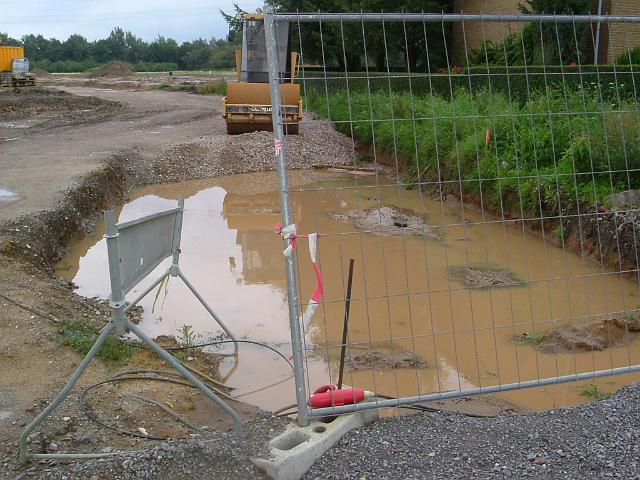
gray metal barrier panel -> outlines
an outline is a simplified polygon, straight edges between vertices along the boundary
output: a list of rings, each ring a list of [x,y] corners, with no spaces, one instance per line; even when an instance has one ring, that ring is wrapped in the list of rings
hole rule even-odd
[[[618,200],[640,189],[640,151],[639,66],[634,63],[640,16],[574,15],[512,15],[393,13],[275,13],[266,6],[265,31],[269,56],[276,159],[279,173],[283,225],[294,232],[300,204],[337,205],[333,225],[322,222],[320,263],[325,279],[325,295],[308,328],[301,320],[315,277],[296,251],[285,259],[299,424],[306,425],[310,417],[533,388],[611,377],[626,382],[640,379],[640,350],[635,335],[640,318],[637,297],[640,293],[638,207]],[[347,165],[369,168],[373,176],[291,189],[287,179],[286,137],[282,130],[275,47],[279,24],[287,24],[302,61],[300,78],[306,123],[313,113],[326,119],[354,145]],[[380,395],[360,403],[310,409],[306,397],[316,386],[307,363],[319,356],[326,362],[328,382],[335,383],[340,349],[347,253],[356,260],[356,280],[351,306],[352,329],[346,343],[347,359],[366,358],[371,367],[345,373],[345,384],[364,387]],[[409,366],[383,371],[373,363],[379,353],[386,352],[408,354]],[[385,223],[386,207],[398,206],[395,216],[405,214],[408,201],[417,217],[395,221],[396,233]],[[364,212],[340,211],[340,204],[363,204],[378,216],[369,223],[353,220]],[[601,332],[599,345],[569,339],[588,329]]]

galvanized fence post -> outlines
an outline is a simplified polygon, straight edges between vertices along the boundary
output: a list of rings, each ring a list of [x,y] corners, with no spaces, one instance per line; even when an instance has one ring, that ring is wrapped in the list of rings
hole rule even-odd
[[[280,81],[278,67],[277,37],[275,29],[277,28],[272,7],[265,5],[264,10],[264,15],[267,56],[271,94],[272,115],[276,160],[279,179],[279,186],[282,221],[284,227],[292,225],[293,221],[290,205],[284,141],[281,106]],[[290,255],[285,257],[290,324],[296,393],[296,400],[298,411],[298,425],[307,426],[309,422],[307,411],[303,351],[300,325],[296,267],[295,255]],[[291,240],[285,239],[285,248]]]
[[[106,236],[105,234],[108,252],[111,293],[109,301],[112,312],[112,320],[115,326],[117,335],[121,336],[126,333],[126,322],[124,314],[124,308],[126,305],[122,284],[119,260],[120,258],[118,247],[118,234],[116,226],[116,220],[115,211],[112,209],[105,212],[105,218],[107,226]]]

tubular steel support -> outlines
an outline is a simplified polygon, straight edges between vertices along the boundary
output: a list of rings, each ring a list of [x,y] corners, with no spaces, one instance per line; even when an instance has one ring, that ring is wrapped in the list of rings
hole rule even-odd
[[[112,320],[115,326],[117,334],[121,336],[126,333],[125,325],[124,308],[126,305],[121,276],[120,265],[120,258],[118,242],[118,233],[116,223],[115,211],[112,209],[105,212],[106,230],[105,238],[107,244],[109,269],[111,292],[109,299],[109,303],[112,311]]]
[[[236,338],[226,326],[224,323],[215,312],[207,303],[201,295],[197,291],[189,281],[184,275],[178,267],[177,271],[177,275],[185,284],[207,311],[216,321],[220,326],[229,338],[234,341],[235,354],[239,353],[238,352],[238,343],[235,343]]]
[[[293,221],[290,205],[283,132],[278,65],[275,28],[277,28],[272,7],[265,4],[264,11],[265,32],[271,94],[272,116],[276,158],[279,181],[280,200],[282,215],[282,222],[285,227],[291,225]],[[309,423],[307,409],[301,331],[299,313],[299,305],[297,285],[296,263],[294,254],[285,257],[291,340],[293,357],[297,407],[298,411],[298,424],[306,427]],[[289,240],[285,240],[285,247],[288,246]]]
[[[518,15],[470,14],[403,13],[284,13],[273,15],[276,22],[293,22],[308,23],[349,21],[362,22],[422,22],[426,23],[485,22],[527,23],[534,22],[581,23],[603,22],[640,23],[640,16],[577,15],[526,14]]]
[[[395,407],[424,402],[466,397],[490,394],[496,394],[508,391],[518,390],[572,382],[612,376],[640,372],[640,364],[627,367],[621,367],[604,370],[580,373],[534,380],[483,387],[465,390],[459,390],[406,397],[354,404],[323,408],[309,409],[310,416],[319,417],[349,413],[363,410]]]
[[[24,429],[21,435],[19,445],[19,454],[21,463],[26,463],[27,459],[27,439],[30,433],[44,421],[49,415],[67,396],[91,361],[99,351],[107,337],[115,327],[112,321],[105,326],[94,344],[81,363],[69,379],[65,386],[51,403]],[[57,457],[51,457],[46,454],[39,454],[37,458],[59,458],[59,453]]]
[[[126,302],[120,266],[121,261],[118,244],[118,227],[113,209],[105,212],[107,227],[106,235],[111,286],[110,305],[113,312],[110,321],[103,329],[93,346],[57,397],[24,429],[20,438],[19,449],[20,462],[26,463],[28,459],[75,460],[101,458],[113,454],[82,454],[64,453],[27,455],[27,441],[29,434],[43,422],[49,415],[67,396],[91,361],[100,350],[107,336],[115,330],[118,335],[122,335],[128,331],[132,332],[231,417],[234,423],[236,432],[241,439],[243,438],[243,427],[241,419],[231,407],[182,365],[169,353],[163,349],[124,315],[169,276],[177,276],[181,279],[234,343],[236,360],[237,359],[238,345],[234,336],[179,269],[179,252],[182,223],[182,210],[185,202],[181,199],[178,206],[181,210],[177,213],[172,242],[172,264],[163,274],[148,286],[132,302]],[[144,217],[139,222],[146,221]]]

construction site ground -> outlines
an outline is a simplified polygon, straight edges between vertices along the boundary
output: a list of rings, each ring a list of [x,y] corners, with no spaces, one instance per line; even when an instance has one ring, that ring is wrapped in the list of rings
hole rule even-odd
[[[43,462],[20,466],[16,450],[20,432],[56,395],[80,361],[82,355],[60,343],[60,324],[37,313],[39,309],[59,319],[85,319],[102,326],[110,315],[106,302],[77,296],[70,284],[51,275],[53,263],[62,257],[70,239],[92,229],[101,211],[124,200],[135,186],[274,169],[272,134],[264,132],[229,137],[221,115],[221,97],[153,90],[153,85],[140,88],[86,86],[83,80],[46,80],[56,86],[0,92],[0,295],[0,409],[0,478],[174,478],[181,474],[196,478],[258,478],[262,475],[249,463],[249,454],[263,450],[268,440],[282,430],[286,422],[246,404],[234,404],[246,422],[249,448],[235,441],[227,415],[196,401],[192,410],[203,414],[197,419],[213,431],[210,436],[166,443],[123,436],[88,421],[78,407],[78,388],[30,440],[30,451],[108,452],[123,449],[132,453],[109,461],[94,461],[80,466]],[[350,462],[337,454],[321,459],[308,478],[396,478],[414,434],[432,435],[434,431],[414,425],[417,421],[400,420],[384,424],[378,430],[393,426],[403,445],[376,441],[377,430],[358,432],[382,449],[369,467],[356,457]],[[290,168],[311,168],[311,164],[351,163],[349,143],[325,121],[312,119],[302,128],[302,134],[288,142]],[[521,455],[522,473],[544,472],[548,478],[564,478],[580,470],[553,469],[573,454],[549,440],[549,451],[525,446],[507,455]],[[95,360],[79,382],[80,387],[99,382],[130,368],[164,368],[160,361],[136,355],[128,366]],[[516,467],[502,468],[511,460],[503,459],[500,445],[491,448],[491,456],[470,467],[474,478],[503,477],[519,471]],[[446,442],[433,436],[434,446],[422,446],[416,465],[448,455],[434,443],[455,444],[455,436],[465,436],[464,417],[448,414],[437,420],[455,426]],[[637,448],[625,449],[637,440],[639,429],[631,425],[615,439],[616,447],[637,460]],[[606,455],[600,457],[596,439],[590,472],[617,474]],[[157,413],[139,408],[135,411],[141,427],[157,420]],[[168,436],[188,436],[185,429],[166,430]],[[621,460],[625,476],[638,466]],[[447,478],[446,461],[434,478]],[[175,391],[176,404],[191,394]],[[627,417],[616,404],[612,417]],[[424,471],[412,470],[414,478],[423,478]],[[331,471],[331,461],[345,470]],[[387,474],[377,475],[374,468],[387,469]],[[604,452],[615,447],[603,442]],[[478,438],[488,429],[478,427]],[[352,436],[345,445],[356,444]],[[538,436],[528,438],[538,445]],[[517,415],[507,417],[517,423]]]
[[[78,364],[82,356],[61,344],[59,324],[23,308],[19,304],[46,311],[61,320],[85,319],[102,326],[109,317],[108,305],[95,299],[85,299],[75,294],[71,285],[51,275],[53,263],[63,255],[70,239],[91,230],[103,210],[124,200],[128,191],[137,186],[273,169],[273,139],[269,132],[228,137],[221,114],[221,97],[192,95],[180,92],[56,86],[3,92],[0,98],[0,242],[0,312],[0,431],[0,478],[13,478],[21,469],[17,462],[17,440],[24,426],[55,396]],[[104,449],[136,449],[149,440],[124,437],[87,421],[78,408],[78,389],[30,441],[32,451],[61,451],[98,452]],[[326,164],[334,162],[336,142],[329,137],[337,134],[327,122],[313,121],[303,148],[316,148],[314,156],[302,155],[302,137],[291,140],[291,167],[310,168],[304,158],[311,157]],[[96,360],[78,383],[85,386],[112,377],[116,372],[128,369],[126,365],[115,365]],[[194,411],[201,410],[210,429],[225,432],[232,427],[227,416],[199,399]],[[128,366],[163,369],[162,361],[135,356]],[[244,420],[257,419],[258,408],[238,403],[234,404]],[[284,422],[268,417],[270,435],[275,435]],[[181,428],[164,433],[172,437],[189,434]],[[145,423],[145,409],[137,409],[141,426]],[[176,396],[191,397],[192,391],[175,392]],[[249,464],[251,475],[258,474]],[[154,388],[170,388],[160,384]]]

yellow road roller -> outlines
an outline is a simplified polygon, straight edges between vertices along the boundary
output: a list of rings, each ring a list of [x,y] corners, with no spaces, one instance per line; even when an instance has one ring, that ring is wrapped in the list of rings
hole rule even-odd
[[[227,93],[223,100],[223,114],[229,135],[259,131],[272,131],[272,111],[263,14],[247,14],[243,16],[242,49],[236,51],[237,81],[227,83]],[[277,38],[278,68],[280,79],[283,125],[284,132],[290,134],[298,134],[303,112],[299,84],[294,83],[299,67],[299,53],[291,52],[290,45],[289,23],[278,23]]]

